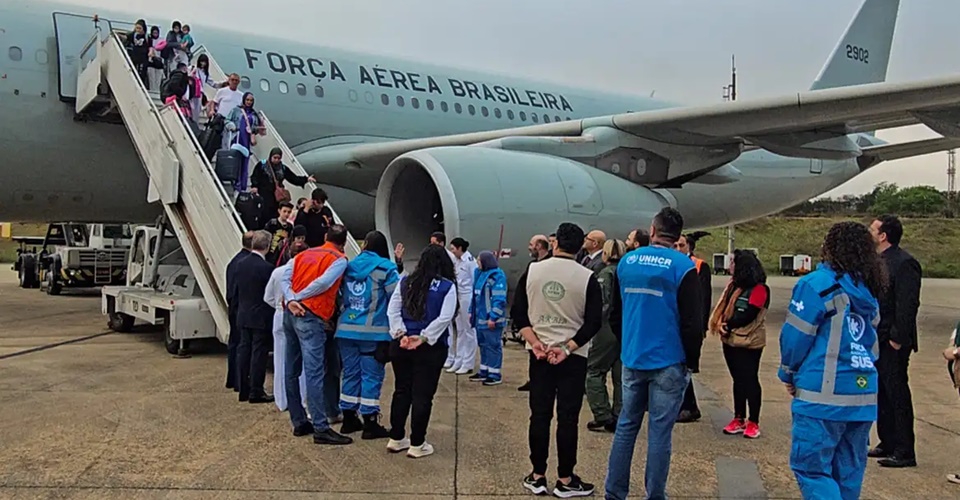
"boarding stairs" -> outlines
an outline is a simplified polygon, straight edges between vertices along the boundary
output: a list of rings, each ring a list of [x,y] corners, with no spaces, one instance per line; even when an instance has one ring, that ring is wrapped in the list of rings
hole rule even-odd
[[[97,22],[95,32],[80,54],[75,107],[78,117],[94,116],[101,121],[109,121],[112,114],[119,115],[126,127],[149,178],[148,201],[161,203],[169,226],[178,239],[194,273],[217,328],[216,336],[226,344],[229,334],[229,323],[225,296],[226,288],[225,267],[240,249],[244,224],[234,208],[233,197],[223,186],[182,114],[176,107],[159,105],[141,82],[124,46],[122,33],[108,29],[102,30]],[[251,154],[251,168],[274,147],[281,148],[286,165],[300,175],[306,175],[303,168],[267,118],[262,116],[267,134],[260,137]],[[210,59],[213,79],[223,79],[223,72],[203,46],[196,49],[195,56],[205,52]],[[308,195],[316,186],[309,182],[304,189],[288,186],[294,199]],[[345,252],[350,259],[360,253],[356,239],[349,235]],[[335,222],[341,222],[334,211]]]

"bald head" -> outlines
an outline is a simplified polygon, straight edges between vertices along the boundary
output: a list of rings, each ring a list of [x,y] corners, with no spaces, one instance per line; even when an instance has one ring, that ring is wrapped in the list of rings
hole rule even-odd
[[[532,237],[528,245],[528,250],[531,257],[537,260],[541,260],[549,251],[549,241],[545,235],[538,234]]]
[[[591,254],[598,251],[601,251],[606,240],[605,233],[599,230],[593,230],[588,233],[584,239],[583,248],[586,251]]]

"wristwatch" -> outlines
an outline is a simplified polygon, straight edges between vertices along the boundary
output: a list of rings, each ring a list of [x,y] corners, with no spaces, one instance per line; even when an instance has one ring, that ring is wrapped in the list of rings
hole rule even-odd
[[[571,351],[570,350],[567,346],[565,342],[564,344],[561,345],[561,349],[564,354],[569,357],[571,355]]]

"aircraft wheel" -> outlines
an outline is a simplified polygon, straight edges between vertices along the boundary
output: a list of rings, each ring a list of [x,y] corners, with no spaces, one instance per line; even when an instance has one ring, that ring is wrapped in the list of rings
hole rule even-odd
[[[47,272],[46,294],[54,296],[61,294],[62,288],[62,284],[59,280],[57,274],[53,265],[51,267]]]
[[[18,272],[19,284],[20,288],[36,288],[38,285],[36,270],[35,256],[27,254],[19,256],[19,268]]]

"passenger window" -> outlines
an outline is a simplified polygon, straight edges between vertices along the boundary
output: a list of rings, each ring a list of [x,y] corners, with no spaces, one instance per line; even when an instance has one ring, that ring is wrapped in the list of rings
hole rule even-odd
[[[494,113],[495,115],[498,119],[502,117],[502,114],[500,109],[499,108],[495,108]]]
[[[448,112],[449,108],[447,103],[445,101],[441,101],[441,109],[444,113]]]
[[[561,119],[559,116],[555,116],[554,118],[554,122],[558,122],[562,120]]]
[[[431,99],[427,99],[426,102],[426,106],[428,110],[434,110],[434,103]]]
[[[366,93],[365,91],[365,101],[369,104],[373,104],[374,100],[374,96],[371,92],[367,91]]]
[[[306,94],[306,87],[304,84],[300,83],[301,84],[297,84],[296,89],[297,87],[297,93],[301,96],[305,96]]]
[[[268,80],[264,79],[260,79],[260,86],[261,90],[265,92],[269,92],[270,88],[270,84]]]
[[[509,120],[514,120],[515,116],[513,110],[509,110],[508,108],[507,112],[507,116]]]
[[[8,51],[9,58],[13,61],[22,61],[22,51],[19,47],[11,46]]]
[[[525,122],[526,120],[526,114],[524,111],[520,111],[519,114],[520,120]]]
[[[281,94],[285,94],[288,93],[289,88],[287,83],[281,80],[278,84],[278,89]]]
[[[316,97],[321,98],[325,97],[324,96],[324,89],[321,85],[316,85],[315,88],[315,93]]]
[[[549,123],[550,121],[550,119],[548,115],[544,114],[543,117],[543,122],[545,123]]]
[[[348,92],[348,98],[349,98],[351,102],[357,102],[358,100],[358,95],[356,91],[352,89]]]
[[[468,111],[470,115],[475,115],[476,113],[476,109],[474,105],[470,104],[469,106],[468,104]]]
[[[390,102],[389,97],[388,95],[384,94],[382,94],[381,97],[381,101],[384,106],[389,105]]]
[[[48,53],[44,50],[41,49],[36,51],[35,56],[36,62],[40,64],[44,65],[48,63]]]
[[[566,118],[567,122],[568,121],[572,120],[572,118],[568,116]]]
[[[403,97],[398,95],[396,98],[396,103],[398,107],[403,107],[404,105],[404,99]]]
[[[462,112],[462,105],[459,103],[455,103],[454,109],[457,114],[461,114]]]
[[[420,105],[418,98],[412,98],[411,100],[411,104],[414,109],[419,109]]]
[[[482,116],[487,117],[489,116],[489,112],[487,107],[486,106],[482,106],[484,107],[481,107],[481,112]]]
[[[533,113],[532,115],[531,113],[531,120],[535,123],[539,123],[539,117],[537,114]]]
[[[245,89],[247,89],[251,88],[251,82],[249,78],[245,76],[241,77],[240,88]]]

